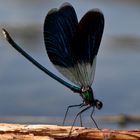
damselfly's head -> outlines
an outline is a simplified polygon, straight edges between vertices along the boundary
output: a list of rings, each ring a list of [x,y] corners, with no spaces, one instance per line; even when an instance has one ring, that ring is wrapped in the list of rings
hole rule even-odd
[[[104,104],[100,101],[96,99],[94,100],[95,104],[95,105],[98,110],[102,109],[103,105]]]
[[[100,110],[102,108],[103,104],[102,102],[96,99],[94,99],[93,91],[91,87],[87,86],[89,87],[82,87],[81,90],[81,94],[80,94],[83,99],[85,104],[87,105],[94,106],[98,109]]]

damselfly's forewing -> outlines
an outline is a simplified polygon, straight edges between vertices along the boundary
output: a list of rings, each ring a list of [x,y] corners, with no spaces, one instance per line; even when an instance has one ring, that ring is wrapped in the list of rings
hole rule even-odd
[[[69,4],[63,6],[59,9],[54,9],[50,11],[46,17],[44,25],[44,37],[46,49],[49,57],[51,61],[59,71],[61,73],[71,81],[77,85],[82,86],[91,86],[92,82],[93,82],[95,70],[96,60],[96,55],[97,55],[102,36],[104,25],[104,18],[102,13],[98,10],[92,10],[86,13],[79,23],[78,22],[76,14],[74,8]]]

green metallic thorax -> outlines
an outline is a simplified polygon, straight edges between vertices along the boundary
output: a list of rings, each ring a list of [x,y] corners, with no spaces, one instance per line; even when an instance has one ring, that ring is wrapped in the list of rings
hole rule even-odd
[[[90,104],[90,105],[94,104],[94,99],[93,92],[91,88],[92,87],[85,87],[87,88],[83,87],[82,86],[81,92],[82,90],[81,95],[83,99],[86,104]]]

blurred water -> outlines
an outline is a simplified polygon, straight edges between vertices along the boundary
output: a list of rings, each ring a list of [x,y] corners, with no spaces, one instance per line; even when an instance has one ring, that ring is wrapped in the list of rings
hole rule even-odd
[[[104,105],[103,110],[94,112],[96,116],[125,114],[130,115],[140,115],[139,105],[140,106],[140,65],[140,32],[139,28],[140,22],[140,2],[136,0],[132,2],[130,1],[114,1],[106,0],[102,1],[94,0],[76,0],[78,1],[70,0],[69,2],[73,5],[77,13],[79,20],[89,9],[98,8],[102,10],[105,16],[105,29],[98,56],[95,79],[93,86],[96,98],[103,100]],[[12,48],[9,45],[0,34],[1,37],[0,46],[0,116],[21,115],[48,116],[58,116],[63,117],[67,106],[73,104],[81,103],[81,98],[77,94],[73,94],[72,92],[43,73],[35,67]],[[62,77],[56,70],[50,62],[47,56],[44,45],[42,31],[43,33],[43,25],[44,19],[47,13],[51,8],[58,7],[65,1],[63,0],[56,1],[54,0],[44,0],[36,1],[31,0],[27,1],[17,0],[0,0],[0,28],[5,27],[19,44],[31,55],[50,70]],[[109,127],[119,129],[118,125],[99,124],[103,127]],[[74,109],[68,114],[72,116],[79,110]],[[139,127],[132,124],[127,126],[128,129]],[[85,117],[89,115],[90,111],[85,113]]]

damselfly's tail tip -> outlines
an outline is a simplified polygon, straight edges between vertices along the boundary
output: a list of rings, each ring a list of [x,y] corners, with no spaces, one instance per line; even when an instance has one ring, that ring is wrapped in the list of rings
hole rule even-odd
[[[6,30],[7,29],[2,28],[2,33],[5,39],[6,39],[9,43],[12,39],[9,34]]]
[[[2,29],[2,33],[7,40],[8,34],[8,33],[3,27]]]

